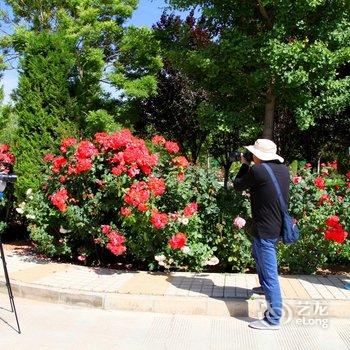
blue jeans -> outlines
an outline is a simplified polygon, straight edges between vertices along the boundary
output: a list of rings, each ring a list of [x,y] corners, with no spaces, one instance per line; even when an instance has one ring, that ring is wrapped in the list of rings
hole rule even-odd
[[[276,244],[279,239],[272,239],[254,238],[252,250],[254,259],[255,260],[260,284],[264,291],[267,304],[267,308],[264,319],[271,324],[278,325],[282,314],[282,300],[278,276],[278,271],[276,253]]]

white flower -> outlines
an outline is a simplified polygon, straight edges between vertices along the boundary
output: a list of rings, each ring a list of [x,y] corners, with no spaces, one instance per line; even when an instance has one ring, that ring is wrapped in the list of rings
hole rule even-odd
[[[191,251],[190,247],[186,246],[185,246],[181,248],[181,251],[185,254],[189,254]]]
[[[29,196],[32,194],[33,190],[30,188],[26,191],[26,195]]]
[[[165,262],[163,261],[158,261],[158,264],[161,266],[165,266]]]
[[[219,263],[219,259],[216,257],[214,256],[212,257],[208,260],[203,263],[203,266],[210,265],[208,266],[213,266],[218,264]]]
[[[186,217],[179,217],[177,221],[181,224],[186,225],[189,223],[189,219]]]
[[[168,264],[172,264],[174,261],[171,257],[168,262],[170,263]]]
[[[23,214],[24,212],[25,211],[21,208],[20,207],[16,208],[16,210],[19,214]]]
[[[165,269],[169,269],[170,267],[170,265],[164,264]]]
[[[211,264],[209,265],[217,265],[219,263],[219,259],[217,257],[213,256],[210,260]]]
[[[183,218],[181,222],[183,225],[187,225],[189,223],[189,219],[187,218]]]
[[[161,262],[162,262],[167,259],[166,258],[163,254],[161,255],[157,255],[154,257],[156,261]]]
[[[21,202],[19,205],[19,208],[24,209],[26,205],[26,203],[25,202]]]
[[[71,230],[67,230],[65,229],[61,226],[59,230],[60,233],[65,234],[71,232]]]
[[[27,216],[26,214],[26,218],[29,219],[34,220],[36,218],[35,215],[28,214]]]

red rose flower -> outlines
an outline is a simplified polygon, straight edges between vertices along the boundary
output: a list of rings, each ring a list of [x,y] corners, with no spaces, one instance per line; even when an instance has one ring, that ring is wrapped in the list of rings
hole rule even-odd
[[[96,147],[89,141],[85,140],[86,141],[81,141],[78,146],[75,154],[77,159],[91,158],[99,153]]]
[[[160,229],[164,228],[168,222],[168,218],[167,214],[161,213],[157,212],[159,211],[154,210],[151,215],[151,217],[150,221],[155,228]]]
[[[185,179],[185,173],[182,172],[177,174],[177,178],[179,182],[183,182]]]
[[[294,184],[299,184],[301,182],[302,178],[301,176],[293,176],[292,181]]]
[[[93,165],[91,159],[78,159],[78,160],[75,167],[75,173],[78,174],[91,170]]]
[[[348,232],[344,231],[343,228],[330,228],[325,231],[325,236],[324,234],[325,239],[335,241],[339,243],[343,243],[347,237],[348,236]]]
[[[62,189],[60,190],[59,190],[50,196],[50,199],[53,205],[55,205],[61,212],[65,212],[67,209],[66,201],[68,200],[68,193],[66,189]]]
[[[59,156],[53,160],[52,172],[57,173],[59,173],[62,167],[67,164],[67,159],[65,157]]]
[[[140,203],[137,207],[137,209],[141,212],[146,212],[148,210],[148,206],[146,204],[142,203]]]
[[[315,186],[319,188],[320,189],[324,189],[325,187],[325,183],[323,178],[318,176],[319,177],[315,178],[314,182]]]
[[[110,225],[101,225],[102,233],[107,235],[110,231],[111,228]]]
[[[150,191],[149,191],[147,183],[141,181],[133,184],[125,195],[124,197],[124,201],[128,204],[135,206],[137,206],[142,203],[144,204],[149,200],[150,196]]]
[[[9,151],[10,149],[9,145],[5,144],[0,144],[0,153],[5,153]]]
[[[172,161],[174,165],[184,168],[187,168],[189,165],[189,163],[187,159],[185,159],[187,158],[183,156],[180,156],[173,158]]]
[[[121,255],[125,252],[127,248],[123,245],[118,245],[116,246],[110,243],[107,244],[107,249],[111,251],[111,253],[112,253],[117,256]]]
[[[74,138],[65,138],[67,139],[63,139],[61,143],[60,149],[62,153],[66,153],[68,148],[76,144],[77,140]]]
[[[173,249],[180,249],[184,247],[186,245],[187,239],[186,235],[183,233],[179,232],[170,239],[168,243],[169,243],[169,246]]]
[[[109,240],[109,242],[113,245],[120,245],[124,243],[125,242],[125,238],[124,236],[120,234],[115,231],[111,231],[107,236]]]
[[[330,216],[326,221],[327,222],[325,222],[328,227],[338,228],[340,224],[339,221],[340,221],[338,216],[334,215]]]
[[[125,217],[127,217],[131,215],[132,213],[131,209],[126,207],[121,207],[120,210],[120,214]]]
[[[324,194],[320,197],[319,202],[319,204],[322,205],[326,202],[328,202],[330,200],[330,196],[328,194]]]
[[[350,181],[350,169],[348,172],[347,170],[346,176]]]
[[[327,166],[333,168],[335,170],[337,170],[338,166],[338,163],[336,159],[335,161],[329,162],[328,161]]]
[[[163,179],[152,176],[150,178],[149,177],[148,186],[150,190],[153,194],[155,196],[159,196],[163,195],[166,189],[165,185],[165,181]]]
[[[107,236],[109,240],[109,242],[106,247],[109,250],[115,255],[121,255],[126,251],[126,247],[123,244],[126,240],[124,236],[115,231],[111,231]]]
[[[45,162],[52,162],[54,160],[55,156],[52,154],[46,154],[43,159]]]
[[[117,176],[121,176],[120,175],[127,170],[127,168],[123,165],[119,165],[117,166],[112,168],[111,172],[113,172],[111,173]]]
[[[184,208],[183,213],[186,217],[189,217],[195,214],[198,210],[198,204],[194,202],[189,204]]]
[[[178,153],[179,151],[179,147],[177,143],[170,141],[166,141],[165,146],[166,150],[170,153]]]
[[[166,141],[164,137],[159,135],[155,135],[154,137],[153,135],[151,142],[156,145],[164,145]]]

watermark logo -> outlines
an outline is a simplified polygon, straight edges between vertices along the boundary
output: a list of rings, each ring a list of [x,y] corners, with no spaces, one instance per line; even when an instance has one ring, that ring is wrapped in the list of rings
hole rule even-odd
[[[328,311],[328,306],[323,304],[319,301],[301,301],[293,303],[283,302],[281,310],[272,309],[268,310],[266,308],[266,302],[260,301],[258,316],[259,318],[268,317],[280,317],[280,322],[285,325],[292,323],[299,326],[318,326],[324,328],[328,328],[329,324]]]

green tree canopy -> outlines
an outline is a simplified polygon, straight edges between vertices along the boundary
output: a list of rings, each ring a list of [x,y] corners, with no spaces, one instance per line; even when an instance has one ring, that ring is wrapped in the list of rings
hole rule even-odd
[[[264,137],[272,137],[273,121],[277,109],[285,108],[291,111],[299,128],[306,129],[315,123],[316,118],[321,115],[339,115],[350,103],[350,76],[342,74],[350,59],[350,2],[345,0],[263,0],[251,1],[229,0],[168,0],[175,8],[186,9],[199,8],[203,16],[200,25],[207,32],[212,41],[200,49],[183,48],[179,45],[174,46],[173,53],[179,64],[196,79],[198,83],[216,95],[215,107],[225,104],[226,108],[220,110],[231,110],[231,117],[241,121],[247,118],[264,116]]]

